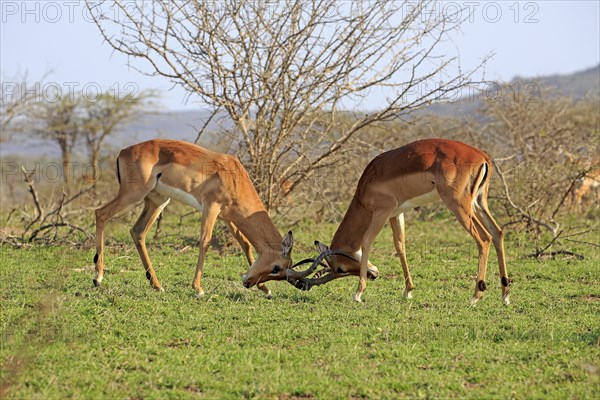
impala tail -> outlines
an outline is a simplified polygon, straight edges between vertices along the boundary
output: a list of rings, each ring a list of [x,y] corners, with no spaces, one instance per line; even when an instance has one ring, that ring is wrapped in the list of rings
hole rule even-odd
[[[490,180],[489,177],[489,164],[486,162],[484,162],[479,170],[478,174],[475,180],[472,191],[472,206],[474,211],[476,207],[477,208],[481,208],[481,203],[483,200],[484,196],[487,197],[487,193],[489,189]]]

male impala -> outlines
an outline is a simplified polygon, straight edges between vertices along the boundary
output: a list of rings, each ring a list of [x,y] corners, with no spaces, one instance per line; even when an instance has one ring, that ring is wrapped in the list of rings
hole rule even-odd
[[[356,192],[342,221],[333,238],[330,250],[326,245],[315,242],[320,255],[314,260],[312,266],[303,273],[288,269],[288,281],[297,287],[306,290],[313,286],[322,284],[342,276],[359,275],[359,284],[354,299],[359,302],[365,290],[367,275],[377,276],[377,269],[369,264],[368,257],[371,244],[388,219],[393,232],[394,243],[403,269],[405,284],[404,297],[410,298],[414,286],[407,263],[405,248],[404,212],[440,198],[475,240],[479,251],[478,275],[471,304],[475,304],[483,295],[485,288],[486,266],[490,243],[493,242],[497,254],[501,279],[503,304],[509,304],[509,280],[506,269],[503,245],[503,233],[489,212],[487,200],[491,174],[491,160],[484,152],[459,142],[439,139],[429,139],[415,142],[379,155],[366,167],[358,183]],[[329,274],[311,279],[307,278],[325,258],[327,262]]]
[[[122,149],[118,156],[116,167],[119,190],[117,196],[111,202],[96,210],[96,253],[94,260],[96,267],[96,275],[93,281],[95,286],[99,286],[103,278],[104,263],[103,256],[105,224],[111,217],[132,207],[143,200],[144,209],[130,232],[145,269],[147,278],[154,289],[162,291],[146,250],[145,237],[150,227],[172,198],[202,211],[199,256],[192,286],[198,296],[202,295],[201,279],[205,257],[211,238],[214,224],[217,218],[224,220],[242,248],[253,271],[258,271],[251,276],[245,276],[244,282],[247,287],[256,284],[270,299],[271,291],[264,285],[265,281],[286,279],[286,270],[290,267],[293,239],[291,230],[283,239],[271,220],[240,161],[234,156],[216,153],[190,143],[172,140],[151,140]],[[252,252],[253,245],[260,256],[255,262]]]

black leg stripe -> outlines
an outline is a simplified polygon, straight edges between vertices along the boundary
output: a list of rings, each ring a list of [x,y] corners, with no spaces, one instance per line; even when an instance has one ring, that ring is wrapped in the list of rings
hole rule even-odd
[[[486,285],[485,281],[481,280],[479,281],[478,282],[478,289],[482,292],[486,290]]]

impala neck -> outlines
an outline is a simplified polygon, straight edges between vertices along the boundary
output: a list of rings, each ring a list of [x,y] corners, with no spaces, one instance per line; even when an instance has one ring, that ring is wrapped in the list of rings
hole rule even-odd
[[[236,209],[231,213],[231,221],[242,233],[250,242],[259,255],[275,254],[279,255],[281,251],[282,236],[276,228],[264,207],[251,210]]]
[[[331,247],[332,249],[341,250],[349,252],[353,252],[358,251],[361,247],[361,242],[363,237],[369,226],[372,216],[372,212],[366,209],[358,200],[356,196],[354,196],[343,219],[336,232],[332,240]]]

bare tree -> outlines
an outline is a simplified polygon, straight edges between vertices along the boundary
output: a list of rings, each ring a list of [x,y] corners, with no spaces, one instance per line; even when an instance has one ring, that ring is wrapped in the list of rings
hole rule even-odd
[[[18,131],[22,126],[18,123],[20,118],[23,117],[37,99],[39,93],[32,89],[28,80],[28,75],[26,72],[21,75],[17,75],[9,78],[3,78],[1,83],[0,94],[0,143],[7,141],[10,133]]]
[[[279,181],[291,182],[290,191],[323,168],[342,162],[344,150],[353,136],[364,127],[396,118],[412,110],[445,97],[469,83],[476,69],[464,73],[458,64],[458,57],[441,54],[440,45],[468,16],[463,9],[451,14],[431,12],[436,6],[435,2],[426,0],[405,2],[391,0],[347,2],[328,0],[271,2],[265,1],[240,2],[232,0],[216,2],[199,0],[180,2],[159,0],[150,2],[87,3],[91,14],[104,38],[112,48],[130,57],[132,66],[147,74],[166,77],[209,106],[215,118],[225,114],[234,124],[229,133],[239,142],[240,155],[267,207],[275,206],[281,193]],[[362,109],[369,112],[354,113],[353,124],[339,124],[340,117],[349,113],[347,109]],[[373,110],[369,94],[379,94],[387,99],[381,107]]]
[[[71,173],[73,153],[80,139],[81,130],[79,124],[80,120],[78,114],[78,99],[72,95],[57,95],[52,97],[52,101],[47,101],[36,103],[28,112],[28,120],[29,128],[31,132],[56,143],[60,148],[63,167],[63,178],[66,184],[71,181]]]

